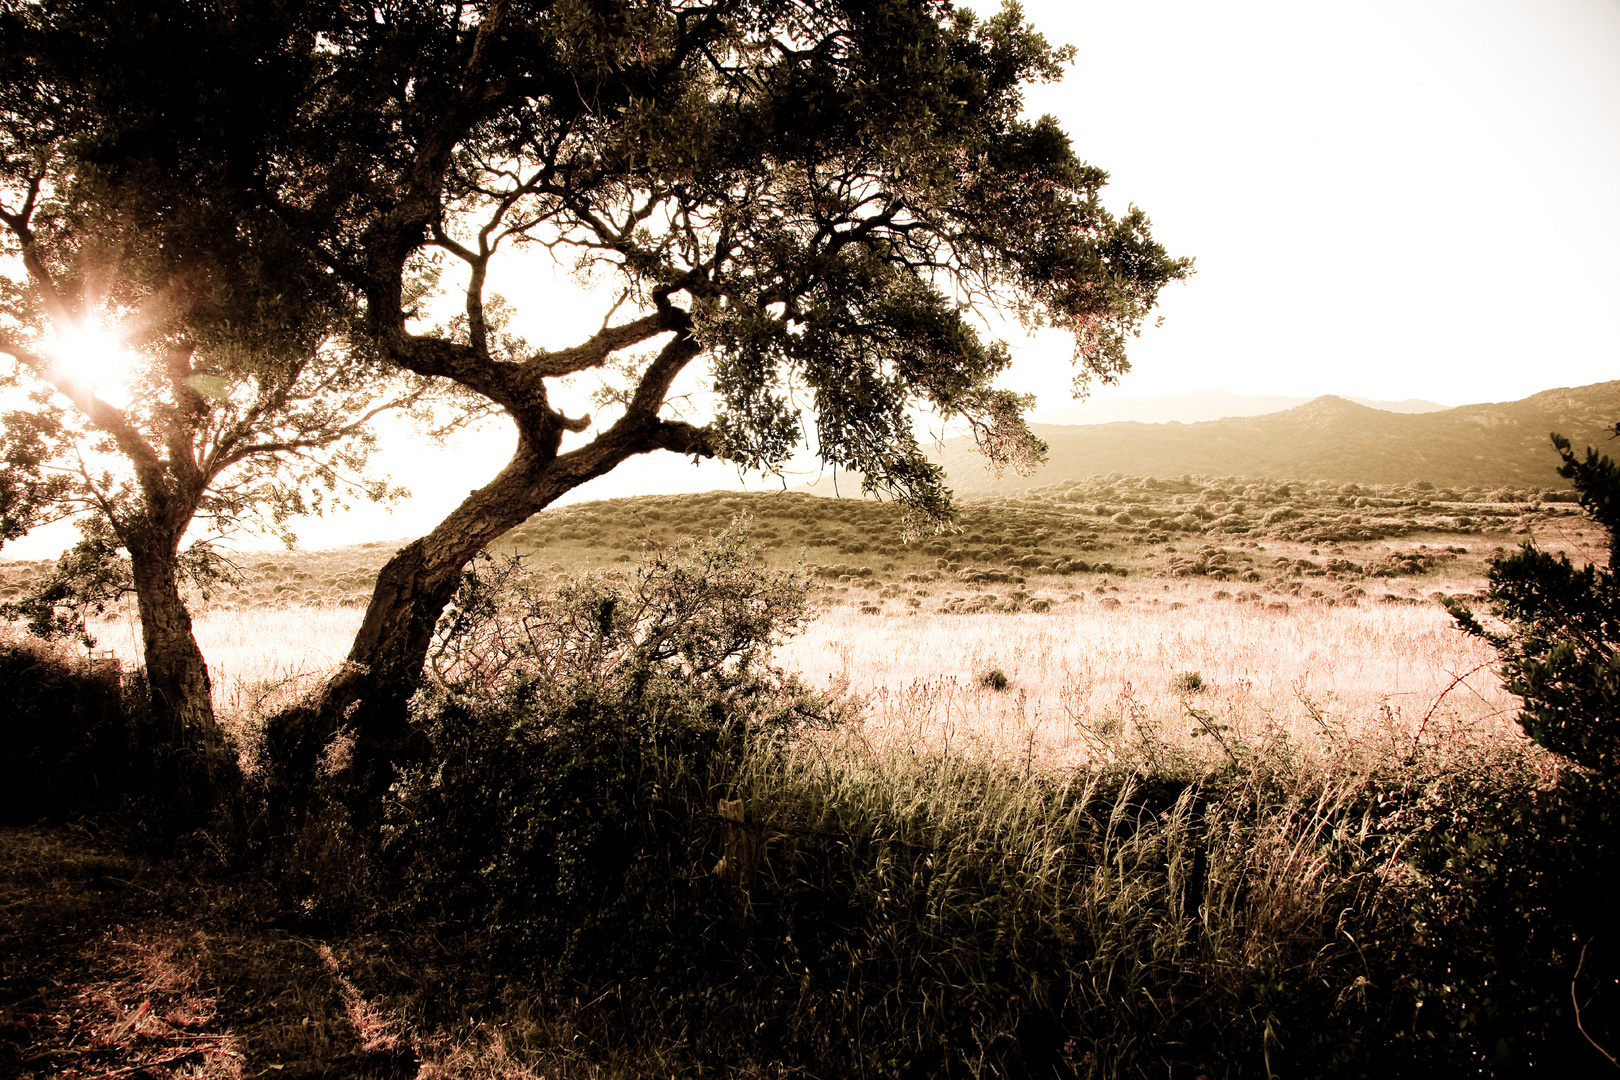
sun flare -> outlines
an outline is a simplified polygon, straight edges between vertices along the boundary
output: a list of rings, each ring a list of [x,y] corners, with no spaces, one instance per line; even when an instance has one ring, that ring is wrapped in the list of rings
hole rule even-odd
[[[128,379],[134,360],[118,334],[101,328],[91,328],[59,333],[50,353],[61,369],[76,380],[97,388],[121,388]]]

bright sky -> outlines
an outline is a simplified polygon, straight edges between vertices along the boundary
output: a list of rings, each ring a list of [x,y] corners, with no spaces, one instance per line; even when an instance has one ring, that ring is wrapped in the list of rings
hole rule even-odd
[[[1424,398],[1450,405],[1518,399],[1541,390],[1620,378],[1620,80],[1620,0],[1345,0],[1335,3],[1182,0],[1030,1],[1025,16],[1052,41],[1079,48],[1065,81],[1029,93],[1030,111],[1057,115],[1082,158],[1111,171],[1111,206],[1139,204],[1153,217],[1155,235],[1173,254],[1195,256],[1198,273],[1162,296],[1163,327],[1145,332],[1132,349],[1133,372],[1097,397],[1168,394],[1217,387],[1238,393],[1304,396],[1333,393],[1383,399]],[[392,516],[373,510],[300,527],[306,547],[420,534],[499,468],[511,445],[510,435],[494,430],[448,454],[393,441],[387,466],[418,495]],[[563,346],[596,329],[608,303],[570,290],[566,275],[535,265],[498,283],[523,313],[520,327],[535,344]],[[739,485],[734,469],[657,453],[589,485],[569,500]],[[1016,361],[1006,385],[1035,393],[1045,409],[1068,405],[1068,346],[1057,336],[1013,343]],[[41,557],[61,549],[61,539],[7,545],[6,557]]]
[[[1197,257],[1198,275],[1163,297],[1164,327],[1138,341],[1124,394],[1170,393],[1216,386],[1235,392],[1313,396],[1327,392],[1387,399],[1422,397],[1448,404],[1514,399],[1557,385],[1577,385],[1620,377],[1620,31],[1620,4],[1612,0],[1362,0],[1335,3],[1169,0],[1074,4],[1041,0],[1026,5],[1027,17],[1054,42],[1072,42],[1080,50],[1071,76],[1029,95],[1030,107],[1059,116],[1080,155],[1111,172],[1114,199],[1144,206],[1168,250]]]

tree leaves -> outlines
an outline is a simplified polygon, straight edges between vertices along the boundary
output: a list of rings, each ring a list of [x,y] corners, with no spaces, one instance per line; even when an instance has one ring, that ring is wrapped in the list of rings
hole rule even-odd
[[[1551,437],[1563,460],[1559,474],[1574,481],[1582,504],[1590,515],[1609,530],[1610,568],[1574,565],[1567,556],[1547,554],[1528,541],[1520,551],[1497,561],[1490,571],[1488,597],[1493,614],[1505,624],[1503,631],[1490,630],[1463,607],[1447,604],[1461,628],[1490,642],[1501,655],[1504,686],[1525,701],[1519,722],[1531,740],[1596,774],[1607,786],[1620,782],[1620,581],[1614,569],[1620,551],[1620,471],[1608,457],[1589,447],[1584,461],[1574,455],[1569,440],[1555,434]]]

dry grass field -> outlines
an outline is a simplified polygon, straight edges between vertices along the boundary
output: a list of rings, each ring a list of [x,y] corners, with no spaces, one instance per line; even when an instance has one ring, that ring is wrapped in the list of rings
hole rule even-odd
[[[1234,478],[1141,479],[1104,477],[1010,500],[964,503],[956,533],[902,542],[895,506],[861,500],[730,493],[617,500],[547,511],[514,533],[502,547],[559,582],[581,572],[616,573],[650,547],[722,527],[745,514],[766,563],[802,569],[812,580],[817,617],[803,635],[780,648],[777,660],[819,687],[842,682],[867,701],[868,737],[915,746],[969,745],[1057,765],[1154,750],[1220,758],[1226,732],[1242,741],[1286,736],[1298,746],[1337,745],[1347,738],[1381,740],[1387,748],[1415,736],[1516,737],[1512,702],[1499,690],[1485,647],[1457,632],[1436,597],[1479,595],[1490,558],[1531,535],[1546,549],[1590,559],[1604,539],[1553,494],[1292,484]],[[212,668],[218,705],[227,722],[246,723],[323,679],[345,654],[376,570],[396,545],[372,542],[341,550],[239,556],[237,583],[195,604],[197,638]],[[99,644],[132,665],[139,660],[138,625],[127,610],[94,628]],[[45,565],[0,565],[0,592],[16,593]],[[1007,676],[1005,690],[980,685],[991,668]]]
[[[1066,765],[1158,750],[1209,759],[1222,756],[1221,741],[1207,737],[1211,724],[1249,745],[1285,736],[1297,745],[1325,748],[1348,739],[1382,741],[1386,751],[1423,733],[1449,740],[1515,737],[1513,704],[1489,668],[1491,654],[1482,644],[1459,633],[1439,605],[1307,606],[1282,614],[1248,604],[1200,598],[1184,607],[1129,601],[1114,609],[1089,602],[1062,604],[1043,614],[920,615],[885,618],[841,610],[826,613],[778,653],[779,661],[819,685],[843,681],[867,702],[869,737],[916,746],[963,746],[1033,758],[1035,764]],[[984,684],[992,671],[1004,673],[1008,685],[1000,691]]]
[[[1444,740],[1516,737],[1512,699],[1500,690],[1485,645],[1460,633],[1440,605],[1409,586],[1382,599],[1322,597],[1279,601],[1271,593],[1231,591],[1205,579],[1099,578],[1076,590],[1073,578],[1035,578],[1020,584],[991,584],[966,593],[989,607],[958,614],[950,596],[924,583],[889,585],[889,601],[847,600],[848,585],[823,587],[816,617],[803,634],[777,649],[777,661],[819,687],[845,686],[866,701],[866,736],[876,742],[1014,755],[1044,766],[1065,766],[1158,750],[1208,761],[1221,757],[1222,740],[1203,737],[1211,725],[1249,743],[1285,736],[1301,747],[1329,748],[1347,739],[1379,741],[1387,752],[1420,733]],[[254,720],[313,686],[342,660],[362,613],[355,603],[244,605],[228,602],[203,607],[194,629],[210,664],[220,713],[249,742]],[[98,627],[98,645],[133,663],[139,658],[138,623],[127,613]],[[1454,575],[1444,585],[1453,594],[1480,588],[1479,577]],[[982,685],[991,669],[1006,675],[1005,689]],[[1044,610],[1031,610],[1029,599],[1044,599]]]

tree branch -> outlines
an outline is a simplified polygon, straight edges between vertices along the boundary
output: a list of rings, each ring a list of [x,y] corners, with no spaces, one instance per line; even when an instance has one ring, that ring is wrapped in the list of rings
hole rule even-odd
[[[124,411],[96,396],[92,388],[56,369],[48,358],[0,334],[0,351],[12,356],[36,377],[50,385],[69,399],[94,427],[112,436],[120,449],[138,469],[161,469],[161,462],[156,451],[145,439]]]
[[[672,330],[682,329],[687,321],[684,313],[672,308],[667,311],[658,311],[619,326],[605,327],[582,344],[558,351],[538,353],[522,365],[526,373],[541,377],[559,377],[601,366],[610,354]]]

